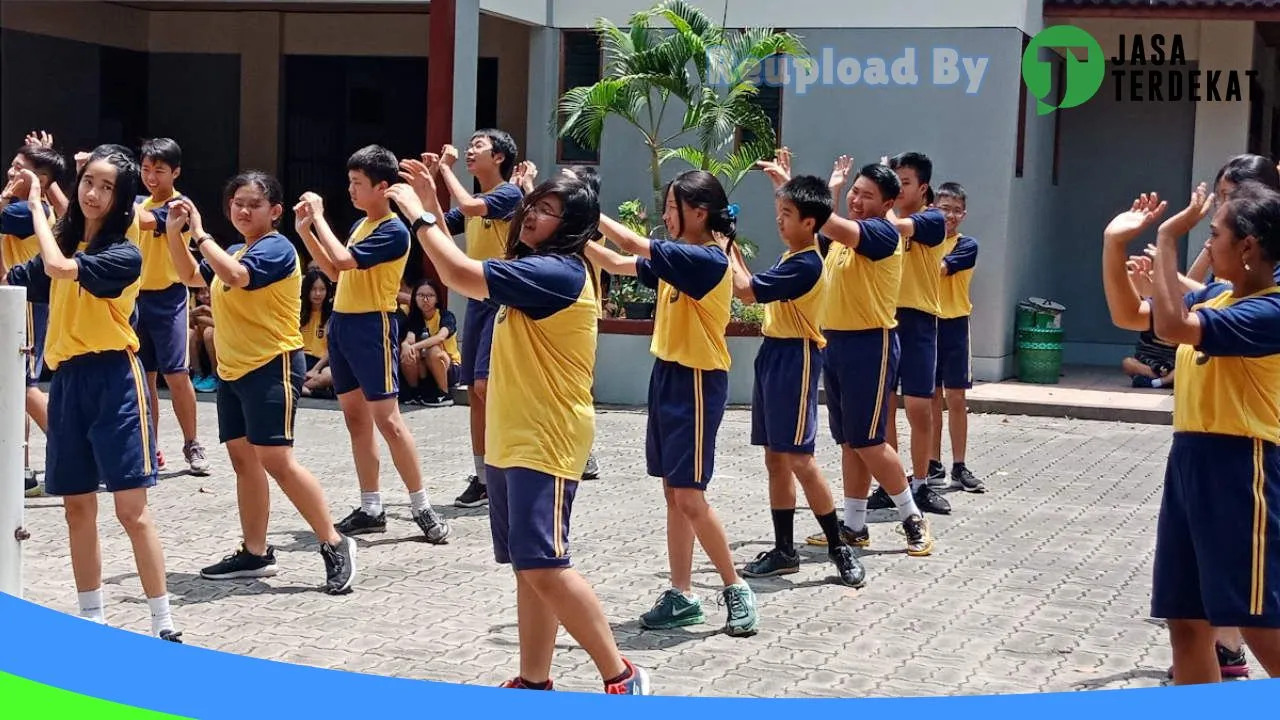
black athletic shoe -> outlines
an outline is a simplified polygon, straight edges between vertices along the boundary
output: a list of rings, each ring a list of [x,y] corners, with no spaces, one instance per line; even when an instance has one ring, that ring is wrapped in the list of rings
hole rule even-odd
[[[866,577],[865,569],[850,547],[846,544],[829,550],[829,557],[836,567],[841,583],[849,587],[860,588],[865,585]]]
[[[429,397],[424,397],[420,399],[420,404],[433,408],[450,407],[454,405],[454,400],[452,395],[448,393],[439,393]]]
[[[895,506],[891,498],[883,486],[878,486],[868,499],[868,510],[872,510],[893,509]]]
[[[356,578],[356,568],[355,564],[356,548],[355,542],[352,538],[343,536],[335,547],[326,543],[321,543],[320,549],[326,570],[325,593],[333,595],[339,595],[349,593]]]
[[[275,553],[273,547],[268,546],[264,555],[260,556],[250,553],[242,543],[236,552],[223,558],[220,562],[202,569],[200,573],[203,578],[214,580],[223,580],[253,578],[262,578],[274,576],[277,572]]]
[[[964,465],[959,465],[953,468],[951,476],[951,486],[954,488],[959,488],[967,492],[976,493],[986,493],[985,485],[982,480],[978,478]]]
[[[915,557],[922,557],[930,554],[934,546],[934,541],[928,521],[920,515],[913,515],[902,522],[903,533],[907,540],[907,555]]]
[[[595,480],[599,478],[600,474],[600,469],[599,462],[592,452],[588,458],[584,471],[582,475],[582,480]]]
[[[159,638],[164,641],[182,644],[184,643],[181,639],[182,633],[177,631],[169,630],[162,630],[159,634]]]
[[[467,508],[473,508],[487,506],[489,501],[487,491],[487,487],[482,483],[480,483],[478,477],[473,475],[469,478],[468,485],[462,494],[455,499],[454,507]]]
[[[951,507],[948,501],[940,495],[926,482],[917,489],[914,494],[914,499],[917,507],[923,512],[946,515],[951,513]]]
[[[428,542],[435,544],[445,544],[451,533],[451,526],[441,518],[433,508],[428,507],[413,515],[415,521],[424,534]]]
[[[936,460],[930,460],[926,479],[929,484],[936,486],[945,486],[947,479],[947,474],[945,469],[941,462]]]
[[[382,533],[386,531],[386,518],[385,511],[375,517],[367,513],[362,509],[358,507],[347,516],[335,525],[336,531],[345,536],[351,536],[365,534]]]
[[[758,555],[755,560],[745,566],[741,574],[747,577],[768,577],[794,573],[798,572],[800,563],[798,554],[793,551],[789,553],[777,548],[773,548]]]

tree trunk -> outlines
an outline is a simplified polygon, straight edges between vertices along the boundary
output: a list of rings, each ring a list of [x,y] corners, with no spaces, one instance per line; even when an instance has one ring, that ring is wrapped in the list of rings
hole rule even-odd
[[[658,154],[658,148],[656,144],[650,142],[649,146],[651,158],[651,176],[654,204],[654,213],[651,217],[651,225],[661,219],[666,200],[661,195],[661,177],[660,164]]]

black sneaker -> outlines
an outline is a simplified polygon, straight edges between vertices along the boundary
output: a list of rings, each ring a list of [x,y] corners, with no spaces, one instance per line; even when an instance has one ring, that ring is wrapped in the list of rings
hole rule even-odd
[[[161,630],[158,636],[161,640],[174,643],[183,644],[181,639],[182,633],[178,631],[168,630]]]
[[[976,493],[986,493],[985,485],[982,480],[978,478],[964,465],[958,465],[952,468],[951,481],[951,487],[955,488],[959,488],[967,492]]]
[[[895,506],[892,499],[883,486],[878,486],[876,490],[871,494],[868,500],[868,510],[872,510],[893,509]]]
[[[798,554],[793,551],[789,553],[781,549],[773,548],[758,555],[755,560],[745,566],[741,574],[747,577],[768,577],[794,573],[798,572],[800,563]]]
[[[592,452],[588,458],[582,477],[583,480],[595,480],[599,478],[600,470],[599,462]]]
[[[951,507],[948,501],[940,495],[926,482],[917,489],[914,494],[914,500],[918,508],[923,512],[946,515],[951,513]]]
[[[419,402],[427,407],[438,408],[454,406],[454,400],[451,394],[443,393],[438,393],[433,396],[427,397],[423,397]]]
[[[478,477],[473,475],[469,478],[468,485],[462,494],[455,499],[454,507],[465,508],[473,508],[487,506],[489,501],[488,499],[487,488],[483,483],[480,483]]]
[[[858,531],[854,531],[842,522],[840,528],[840,536],[843,543],[855,547],[864,548],[870,545],[869,529],[866,525]],[[820,532],[806,538],[806,543],[813,546],[826,547],[828,542],[825,532]]]
[[[934,541],[928,521],[920,515],[913,515],[902,522],[903,533],[907,540],[907,555],[915,557],[929,556],[934,546]]]
[[[356,554],[356,544],[352,538],[343,536],[335,547],[326,543],[321,543],[320,549],[326,570],[325,593],[333,595],[339,595],[349,593],[356,578],[355,558]]]
[[[235,553],[227,556],[217,563],[201,570],[200,574],[204,579],[221,580],[271,577],[277,574],[277,569],[274,547],[268,546],[264,555],[260,556],[250,553],[242,542]]]
[[[434,544],[445,544],[451,533],[451,526],[440,518],[433,508],[428,507],[419,512],[413,514],[413,518],[424,534],[428,542]]]
[[[365,512],[363,508],[357,507],[350,514],[335,525],[336,531],[345,536],[351,536],[365,534],[382,533],[386,531],[386,516],[384,511],[375,517]]]
[[[929,484],[936,486],[945,486],[947,479],[947,474],[945,469],[941,462],[936,460],[930,460],[926,479]]]
[[[866,576],[865,569],[849,545],[843,545],[829,550],[829,557],[836,566],[841,583],[849,587],[860,588],[865,585]]]

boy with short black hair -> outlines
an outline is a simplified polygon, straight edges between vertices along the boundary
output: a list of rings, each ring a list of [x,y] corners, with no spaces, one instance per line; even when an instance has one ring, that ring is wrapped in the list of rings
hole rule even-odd
[[[167,244],[166,233],[167,205],[184,196],[174,188],[181,174],[182,156],[180,145],[170,138],[154,138],[144,141],[140,149],[141,180],[148,193],[137,198],[135,219],[128,235],[140,248],[143,258],[140,290],[133,324],[140,341],[139,359],[147,377],[151,421],[159,436],[158,376],[162,374],[171,396],[171,404],[184,438],[183,455],[192,475],[203,476],[210,474],[210,464],[197,437],[197,414],[196,395],[190,374],[189,341],[189,291],[179,279]],[[158,466],[164,470],[163,453],[157,449]]]
[[[946,480],[946,471],[941,462],[941,442],[944,394],[953,456],[951,486],[973,493],[985,493],[985,485],[965,465],[967,442],[967,414],[966,391],[972,387],[972,363],[970,341],[970,316],[973,308],[970,296],[970,287],[978,252],[977,240],[960,233],[960,227],[967,213],[967,199],[965,190],[959,183],[947,182],[939,186],[934,205],[944,214],[947,235],[942,244],[943,259],[941,264],[940,309],[938,324],[938,355],[935,394],[933,400],[933,436],[928,478],[930,482]]]
[[[375,427],[387,443],[394,464],[409,493],[412,517],[430,544],[444,544],[452,531],[431,506],[423,481],[420,458],[399,410],[399,338],[397,298],[411,244],[408,228],[392,210],[384,191],[399,181],[399,164],[394,154],[379,145],[369,145],[355,152],[348,161],[348,191],[353,205],[366,215],[352,227],[346,245],[339,241],[325,219],[322,199],[312,191],[304,194],[296,207],[299,234],[322,270],[337,286],[328,334],[328,356],[333,384],[349,430],[362,504],[336,525],[339,532],[346,536],[386,532],[386,517],[379,486],[379,457],[374,433]]]
[[[480,129],[473,134],[465,151],[466,168],[479,184],[480,194],[474,195],[465,188],[451,169],[458,158],[458,149],[451,145],[444,146],[438,159],[438,177],[448,189],[455,205],[443,218],[448,232],[454,236],[466,233],[466,255],[481,262],[504,257],[512,215],[525,194],[511,179],[518,160],[518,146],[507,132],[496,129]],[[488,505],[488,495],[485,483],[485,413],[493,326],[498,308],[492,302],[468,299],[461,336],[462,365],[460,383],[467,385],[474,470],[463,493],[455,501],[455,506],[468,508]],[[437,158],[430,156],[429,167]]]
[[[849,546],[843,542],[832,495],[814,456],[817,432],[818,383],[826,341],[821,329],[825,288],[822,257],[814,239],[833,212],[832,194],[825,180],[808,174],[790,178],[790,154],[784,147],[773,161],[758,163],[774,183],[779,233],[787,249],[773,268],[753,276],[736,246],[732,256],[734,295],[746,303],[764,303],[763,342],[755,360],[751,444],[764,446],[776,547],[760,554],[742,570],[745,577],[766,577],[798,572],[800,562],[793,541],[796,504],[795,481],[799,482],[828,542],[828,553],[842,583],[855,588],[865,583],[865,571]]]

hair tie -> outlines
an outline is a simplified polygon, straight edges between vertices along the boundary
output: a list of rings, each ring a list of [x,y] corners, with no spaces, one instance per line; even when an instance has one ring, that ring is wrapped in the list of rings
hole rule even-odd
[[[736,220],[740,209],[738,204],[730,204],[727,208],[727,213],[730,220]]]

